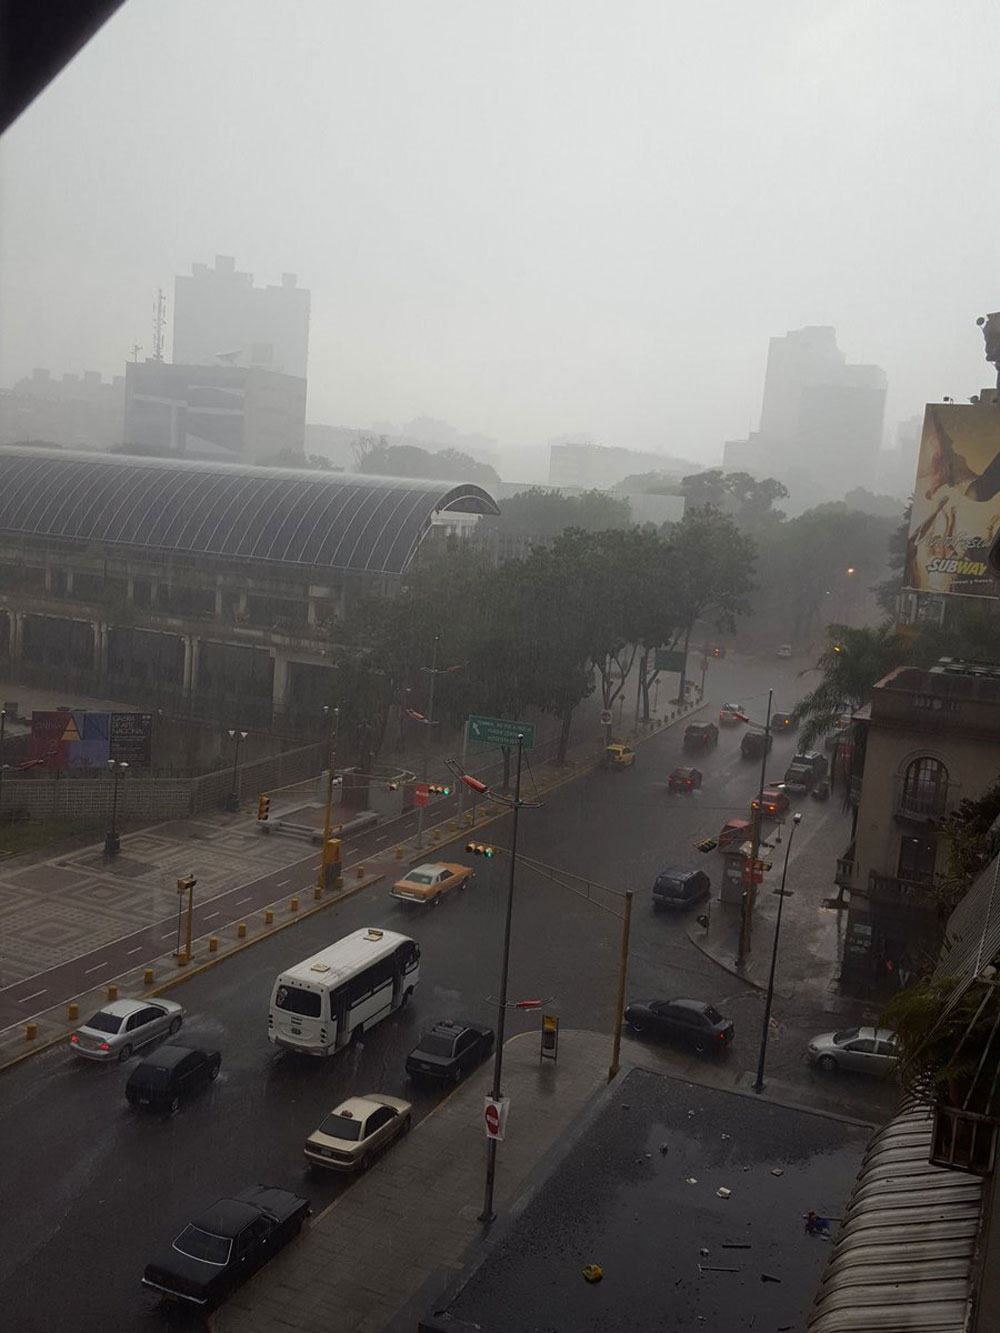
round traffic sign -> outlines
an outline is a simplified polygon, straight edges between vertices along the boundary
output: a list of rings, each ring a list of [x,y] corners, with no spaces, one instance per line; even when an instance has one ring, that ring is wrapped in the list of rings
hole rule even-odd
[[[491,1136],[498,1136],[500,1127],[500,1107],[493,1102],[485,1106],[485,1116],[487,1131]]]

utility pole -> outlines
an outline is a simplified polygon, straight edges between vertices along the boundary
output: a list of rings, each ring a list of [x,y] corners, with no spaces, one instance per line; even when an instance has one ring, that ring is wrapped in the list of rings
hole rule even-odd
[[[612,1060],[608,1074],[609,1083],[616,1075],[620,1067],[621,1034],[627,971],[633,891],[627,889],[625,896],[617,994],[615,1013],[613,1017],[613,1047]]]
[[[231,812],[239,812],[240,804],[239,777],[238,768],[241,742],[248,738],[248,731],[239,729],[228,729],[228,735],[235,742],[231,790],[227,803],[227,809]]]
[[[430,732],[434,724],[433,717],[434,699],[439,643],[438,635],[434,639],[431,668],[420,668],[425,674],[429,674],[428,704],[427,715],[423,723],[424,729],[423,761],[422,768],[422,782],[426,788],[429,775],[429,754]],[[425,812],[426,806],[422,804],[418,808],[417,847],[422,849]]]
[[[339,729],[339,708],[324,707],[323,711],[328,720],[327,747],[327,777],[322,851],[317,883],[321,890],[327,888],[329,876],[327,857],[332,828],[332,813],[336,743]]]
[[[6,766],[4,762],[5,729],[6,723],[6,711],[0,708],[0,822],[2,822],[2,794],[4,773]]]
[[[104,850],[106,855],[111,856],[117,854],[120,849],[120,838],[117,831],[117,810],[119,785],[129,766],[126,761],[116,761],[109,758],[108,767],[112,774],[113,782],[113,797],[110,829],[106,832]]]
[[[755,893],[754,875],[760,849],[763,814],[763,793],[765,785],[765,776],[771,739],[770,726],[773,696],[773,688],[768,693],[768,701],[757,803],[752,829],[751,854],[748,881],[745,885],[741,900],[741,915],[738,954],[736,962],[737,968],[743,968],[751,951],[752,921]]]
[[[801,821],[803,815],[796,811],[787,842],[779,894],[779,902],[776,920],[761,1038],[756,1079],[753,1086],[755,1093],[760,1094],[765,1087],[764,1076],[771,1010],[773,1001],[776,965],[782,918],[783,901],[786,895],[785,886],[791,846],[795,830]]]

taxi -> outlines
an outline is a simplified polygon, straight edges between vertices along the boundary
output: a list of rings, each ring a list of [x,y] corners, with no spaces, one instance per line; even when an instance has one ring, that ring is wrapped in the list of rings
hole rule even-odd
[[[755,811],[760,807],[765,815],[774,817],[787,811],[790,806],[790,801],[788,796],[780,786],[771,786],[765,788],[762,793],[762,798],[759,802],[756,797],[751,803],[751,811]]]
[[[615,743],[606,747],[604,758],[604,767],[614,769],[631,767],[636,762],[636,753],[631,747],[622,743]]]
[[[751,822],[747,820],[737,819],[730,819],[725,823],[718,836],[717,843],[720,850],[724,850],[729,847],[738,846],[750,841],[752,837],[753,829]]]
[[[718,718],[719,722],[724,725],[736,725],[750,721],[741,704],[732,703],[724,703],[719,711]]]
[[[423,904],[437,904],[444,893],[456,888],[463,888],[474,876],[474,871],[465,865],[454,863],[424,863],[413,868],[393,885],[390,893],[392,897]]]

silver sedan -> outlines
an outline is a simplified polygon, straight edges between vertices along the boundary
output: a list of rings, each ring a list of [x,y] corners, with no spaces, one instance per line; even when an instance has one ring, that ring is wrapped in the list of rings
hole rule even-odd
[[[888,1074],[896,1067],[900,1055],[897,1035],[888,1029],[869,1027],[858,1027],[819,1035],[810,1040],[806,1054],[807,1061],[824,1069],[845,1069],[874,1074]]]
[[[164,1036],[175,1034],[181,1027],[185,1011],[180,1004],[166,999],[136,1000],[125,999],[107,1003],[70,1036],[70,1049],[77,1055],[96,1061],[127,1061],[134,1051]]]

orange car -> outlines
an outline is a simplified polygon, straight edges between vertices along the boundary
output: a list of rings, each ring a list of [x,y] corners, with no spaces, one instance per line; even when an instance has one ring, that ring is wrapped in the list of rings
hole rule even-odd
[[[452,889],[464,887],[474,876],[474,871],[469,867],[455,863],[425,863],[415,867],[393,885],[390,893],[393,897],[426,904],[437,904],[444,893]]]

